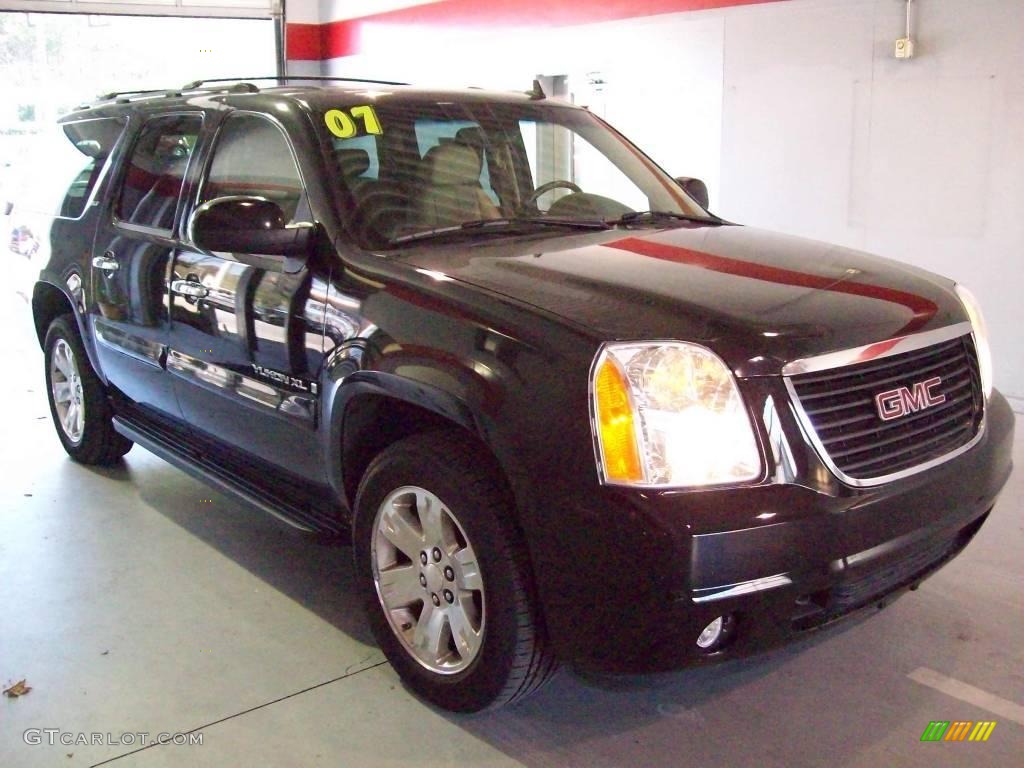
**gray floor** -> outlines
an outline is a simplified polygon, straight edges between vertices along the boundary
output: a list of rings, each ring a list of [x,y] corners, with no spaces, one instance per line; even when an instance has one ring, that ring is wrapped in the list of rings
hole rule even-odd
[[[350,550],[311,541],[205,487],[140,449],[133,450],[122,468],[99,472],[67,461],[53,433],[43,392],[40,354],[34,343],[24,302],[3,301],[0,326],[12,332],[0,341],[4,481],[0,490],[0,683],[26,678],[33,690],[22,698],[0,700],[0,766],[93,765],[107,760],[119,768],[163,766],[460,765],[701,766],[999,766],[1020,765],[1024,749],[1024,665],[1022,661],[1024,574],[1024,481],[1018,471],[989,522],[966,553],[916,592],[868,620],[771,655],[704,670],[639,679],[584,681],[565,671],[528,703],[491,715],[463,719],[440,714],[411,698],[382,659],[353,603]],[[22,734],[30,728],[102,734],[200,731],[202,746],[69,745],[26,745]],[[987,743],[920,743],[929,720],[995,720],[998,724]],[[922,666],[993,695],[997,714],[911,680],[907,675]],[[1017,439],[1016,461],[1024,465],[1024,441]]]

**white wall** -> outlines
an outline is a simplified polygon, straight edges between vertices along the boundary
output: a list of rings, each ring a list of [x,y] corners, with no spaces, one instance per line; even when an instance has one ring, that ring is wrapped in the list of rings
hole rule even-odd
[[[893,58],[893,41],[903,33],[904,5],[898,0],[798,0],[790,3],[737,9],[727,15],[726,26],[720,213],[740,221],[837,242],[913,263],[962,281],[980,297],[993,337],[997,385],[1008,394],[1024,399],[1024,306],[1018,297],[1024,236],[1024,5],[1020,0],[916,0],[917,58],[907,62]]]
[[[323,62],[324,73],[444,84],[526,88],[534,74],[569,74],[577,102],[592,104],[674,175],[697,175],[709,181],[714,210],[737,221],[849,245],[907,261],[963,281],[981,298],[993,333],[997,385],[1024,406],[1023,302],[1018,299],[1018,255],[1024,248],[1024,2],[1020,0],[915,0],[917,59],[898,62],[893,56],[894,40],[903,34],[904,0],[794,0],[559,29],[430,30],[378,26],[366,31],[366,54]],[[322,0],[319,10],[322,22],[349,16],[345,0]],[[587,87],[587,73],[597,71],[608,83],[599,94]]]

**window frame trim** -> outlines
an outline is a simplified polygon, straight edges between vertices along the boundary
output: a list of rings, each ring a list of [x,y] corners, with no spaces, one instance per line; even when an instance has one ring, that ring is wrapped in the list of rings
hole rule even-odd
[[[306,200],[307,208],[310,207],[309,186],[303,173],[301,164],[290,135],[282,122],[269,113],[251,109],[233,109],[218,121],[214,131],[208,142],[208,149],[205,154],[192,194],[186,209],[183,213],[187,212],[186,223],[181,238],[181,242],[197,252],[202,252],[190,238],[191,226],[191,217],[203,203],[202,196],[208,182],[211,168],[218,152],[223,133],[230,121],[236,116],[252,116],[264,120],[273,125],[283,137],[299,179],[303,196]]]

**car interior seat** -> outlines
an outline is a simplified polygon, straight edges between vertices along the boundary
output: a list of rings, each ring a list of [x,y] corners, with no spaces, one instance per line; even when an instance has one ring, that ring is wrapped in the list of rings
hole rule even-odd
[[[367,151],[360,149],[339,149],[334,152],[342,184],[351,197],[353,207],[352,226],[360,240],[374,247],[383,246],[403,228],[409,218],[410,198],[405,188],[397,182],[363,176],[370,169],[370,158]]]
[[[435,228],[458,225],[462,222],[481,219],[500,218],[501,212],[485,193],[480,183],[481,157],[475,148],[462,143],[450,142],[429,149],[425,157],[426,171],[423,189],[417,201],[417,226],[424,228]]]

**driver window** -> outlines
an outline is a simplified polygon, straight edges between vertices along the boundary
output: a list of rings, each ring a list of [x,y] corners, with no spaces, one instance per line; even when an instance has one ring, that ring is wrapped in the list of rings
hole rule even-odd
[[[204,202],[220,197],[235,195],[245,195],[262,197],[279,205],[289,223],[308,220],[310,216],[305,193],[289,142],[281,130],[267,119],[252,114],[235,114],[227,119],[219,135],[200,200]]]

